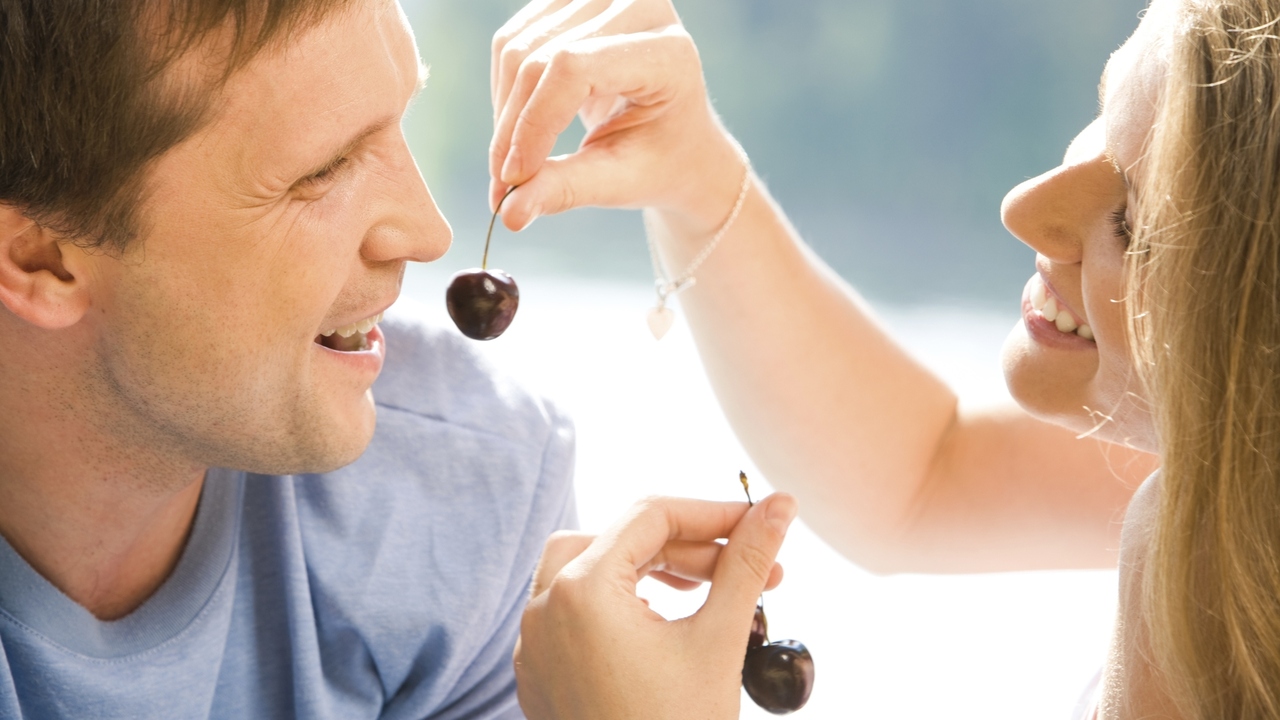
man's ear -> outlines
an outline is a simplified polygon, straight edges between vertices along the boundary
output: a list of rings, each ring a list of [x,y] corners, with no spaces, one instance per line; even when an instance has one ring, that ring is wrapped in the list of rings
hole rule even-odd
[[[35,326],[47,329],[58,329],[72,326],[83,317],[91,304],[86,274],[89,269],[80,262],[84,254],[80,252],[64,253],[65,249],[78,250],[61,242],[56,234],[27,217],[21,210],[10,205],[0,204],[0,301],[10,312]]]

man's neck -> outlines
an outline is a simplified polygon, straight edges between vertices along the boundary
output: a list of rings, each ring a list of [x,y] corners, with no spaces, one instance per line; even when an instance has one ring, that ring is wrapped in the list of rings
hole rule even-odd
[[[42,576],[101,620],[120,619],[144,603],[164,582],[178,562],[192,526],[204,479],[200,474],[176,492],[124,492],[112,479],[92,475],[73,478],[66,476],[47,481],[13,482],[11,476],[0,482],[0,534]]]
[[[45,349],[42,368],[36,366],[20,353],[6,354],[4,377],[0,377],[0,534],[33,568],[64,593],[102,620],[120,619],[138,607],[160,587],[178,562],[194,520],[206,469],[161,452],[140,433],[119,432],[109,409],[92,406],[91,394],[67,380],[74,372],[55,373],[60,358]]]

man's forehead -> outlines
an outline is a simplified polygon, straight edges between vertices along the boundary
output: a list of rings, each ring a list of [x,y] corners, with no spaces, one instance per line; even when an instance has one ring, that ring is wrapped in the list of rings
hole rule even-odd
[[[409,99],[425,81],[426,73],[398,5],[382,0],[368,0],[362,9],[338,14],[290,39],[287,43],[251,61],[224,85],[219,115],[209,124],[207,141],[233,156],[221,158],[267,174],[296,172],[315,159],[316,152],[335,151],[399,119]]]

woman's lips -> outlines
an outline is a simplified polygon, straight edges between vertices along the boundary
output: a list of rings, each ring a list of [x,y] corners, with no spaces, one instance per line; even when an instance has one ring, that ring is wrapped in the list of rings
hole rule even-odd
[[[1023,319],[1030,335],[1041,343],[1059,347],[1074,348],[1096,348],[1092,327],[1079,318],[1057,298],[1047,286],[1038,272],[1028,282],[1023,295]]]

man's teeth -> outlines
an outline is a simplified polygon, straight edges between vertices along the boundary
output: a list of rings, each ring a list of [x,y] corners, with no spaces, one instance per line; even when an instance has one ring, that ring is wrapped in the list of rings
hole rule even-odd
[[[379,313],[378,315],[341,327],[321,333],[322,337],[329,337],[336,334],[344,338],[349,338],[357,333],[362,334],[366,334],[383,319],[385,313]]]
[[[1034,280],[1029,294],[1032,306],[1037,311],[1047,320],[1055,325],[1060,332],[1067,333],[1073,333],[1087,340],[1094,340],[1094,333],[1089,325],[1077,322],[1076,318],[1064,307],[1060,307],[1056,299],[1049,295],[1042,279],[1037,275]]]

